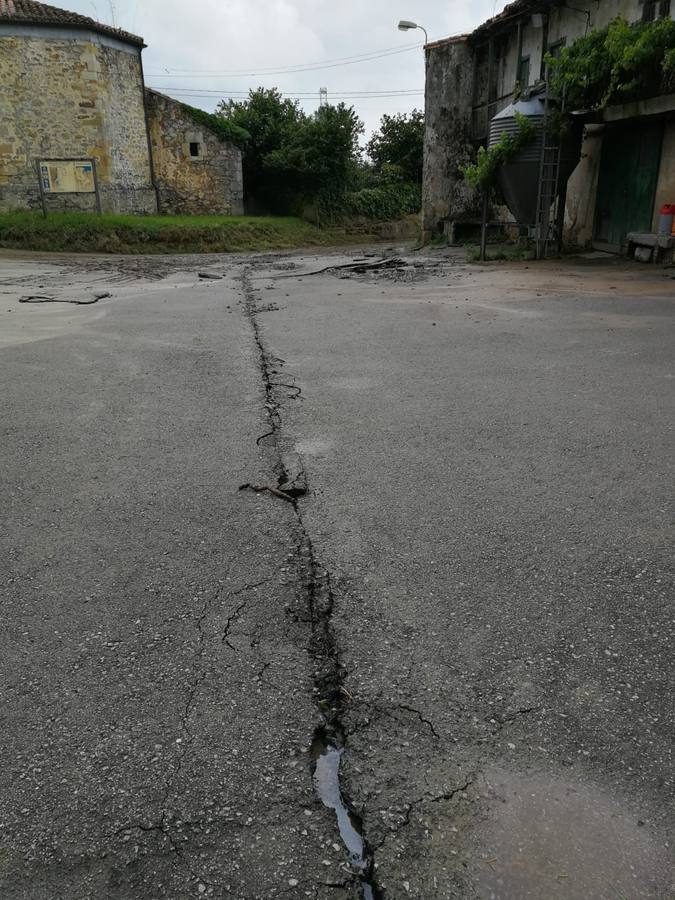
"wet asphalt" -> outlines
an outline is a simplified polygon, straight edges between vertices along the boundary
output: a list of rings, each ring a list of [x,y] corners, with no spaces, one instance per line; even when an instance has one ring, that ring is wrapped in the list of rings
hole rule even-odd
[[[360,253],[150,261],[0,259],[0,367],[2,371],[2,681],[0,797],[0,897],[36,900],[327,897],[350,900],[371,889],[376,897],[618,900],[673,897],[672,459],[674,282],[671,270],[619,266],[600,260],[471,268],[451,254],[413,255],[393,270],[311,272],[355,259]],[[372,866],[366,887],[339,836],[335,813],[314,791],[312,749],[323,726],[340,745],[340,790]],[[17,301],[39,290],[67,300],[112,293],[91,306]],[[242,484],[279,489],[292,477],[307,487],[293,502],[267,491],[238,490]]]

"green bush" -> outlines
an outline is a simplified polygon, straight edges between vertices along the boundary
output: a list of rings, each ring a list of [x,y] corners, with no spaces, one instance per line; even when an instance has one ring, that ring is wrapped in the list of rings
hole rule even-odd
[[[379,221],[385,221],[394,220],[419,211],[421,207],[421,189],[420,185],[408,183],[386,184],[380,187],[366,188],[346,195],[345,211],[347,215],[368,218]]]

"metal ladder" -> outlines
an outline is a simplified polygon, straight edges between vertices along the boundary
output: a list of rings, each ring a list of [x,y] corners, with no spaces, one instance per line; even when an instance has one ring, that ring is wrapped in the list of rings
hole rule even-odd
[[[546,74],[546,91],[544,101],[544,114],[537,201],[537,216],[535,225],[536,259],[545,259],[549,254],[551,246],[555,243],[557,251],[558,236],[556,232],[556,216],[551,214],[551,209],[557,198],[559,182],[561,149],[559,144],[550,143],[548,76],[548,70]]]

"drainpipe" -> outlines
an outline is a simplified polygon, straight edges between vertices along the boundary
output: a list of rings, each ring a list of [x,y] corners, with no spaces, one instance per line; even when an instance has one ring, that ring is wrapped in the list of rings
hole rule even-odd
[[[158,186],[156,182],[154,164],[152,145],[149,126],[148,109],[146,89],[142,56],[142,47],[139,51],[139,60],[141,76],[146,137],[147,142],[151,183],[155,194],[156,208],[157,214],[160,214],[160,199]]]

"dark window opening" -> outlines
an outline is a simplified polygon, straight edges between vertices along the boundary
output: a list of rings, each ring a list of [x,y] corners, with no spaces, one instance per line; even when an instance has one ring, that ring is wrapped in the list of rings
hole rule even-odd
[[[557,59],[560,55],[566,44],[566,39],[562,39],[550,45],[547,52],[551,57]]]
[[[542,49],[540,64],[539,80],[543,81],[546,77],[546,62],[545,60],[546,52],[549,42],[549,23],[547,15],[544,19],[541,45]]]
[[[548,76],[548,65],[547,58],[557,59],[560,55],[566,44],[566,39],[564,38],[550,44],[542,55],[541,74],[541,80],[546,80]]]
[[[521,90],[529,86],[530,68],[530,57],[528,56],[520,59],[517,72],[517,83]]]
[[[197,142],[190,142],[189,147],[190,157],[200,157],[200,144]]]
[[[487,44],[478,48],[474,58],[474,95],[473,99],[474,105],[480,105],[487,102],[488,88],[489,54],[489,48]]]
[[[657,4],[656,0],[644,0],[642,14],[642,22],[649,22],[655,19],[656,14],[656,10]]]

